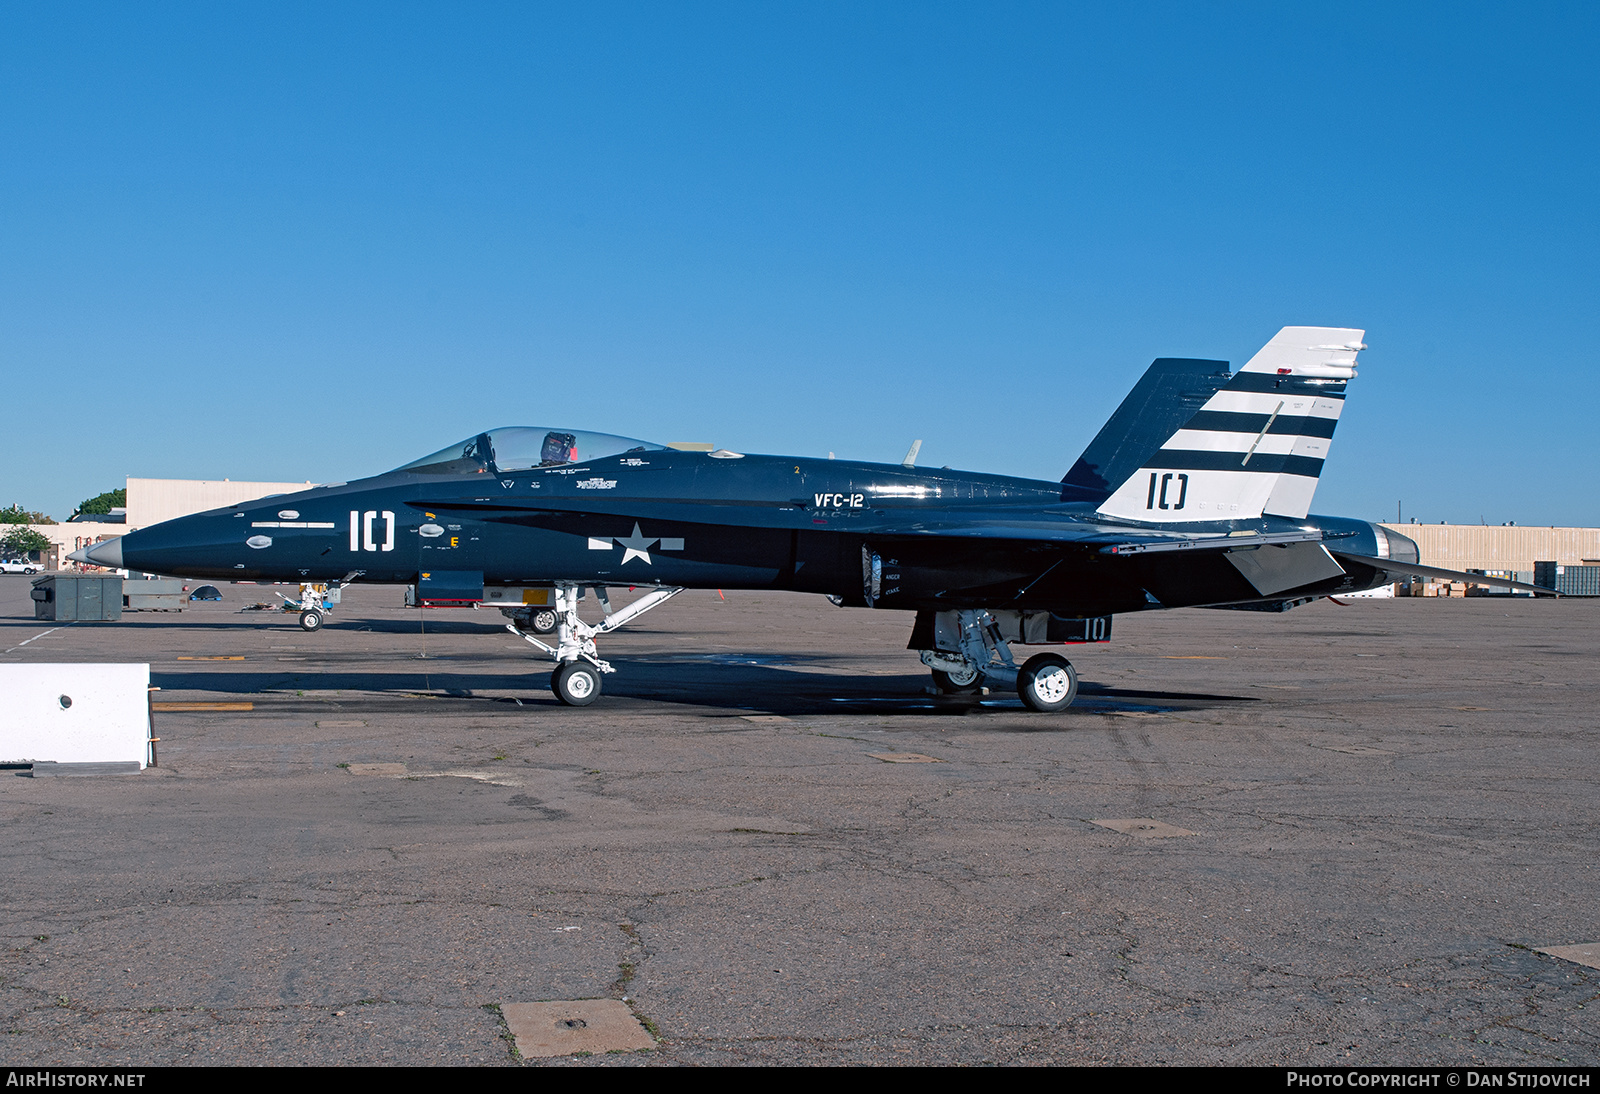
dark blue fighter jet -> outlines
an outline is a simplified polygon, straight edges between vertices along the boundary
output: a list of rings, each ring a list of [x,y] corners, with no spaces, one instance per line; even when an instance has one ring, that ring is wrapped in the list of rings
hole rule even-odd
[[[317,587],[352,582],[414,584],[422,601],[501,604],[513,630],[556,660],[551,688],[568,705],[592,703],[612,666],[598,656],[595,640],[688,588],[777,589],[824,594],[841,605],[914,613],[910,641],[944,692],[1011,686],[1034,711],[1062,710],[1076,697],[1077,675],[1066,657],[1045,651],[1017,664],[1010,647],[1106,641],[1118,613],[1191,606],[1278,611],[1324,596],[1367,590],[1409,575],[1467,577],[1419,565],[1415,542],[1366,521],[1307,515],[1365,332],[1341,328],[1287,327],[1235,374],[1219,361],[1158,359],[1060,483],[896,465],[677,449],[622,437],[576,430],[517,427],[490,430],[379,476],[236,505],[147,527],[71,556],[96,564],[192,577],[302,582],[301,626],[314,631],[323,621]],[[605,588],[626,585],[652,590],[613,612]],[[598,624],[579,618],[582,590],[592,588],[606,615]]]

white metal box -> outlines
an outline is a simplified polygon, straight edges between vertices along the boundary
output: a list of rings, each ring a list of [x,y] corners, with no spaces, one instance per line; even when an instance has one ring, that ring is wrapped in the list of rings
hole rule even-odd
[[[0,763],[115,764],[130,771],[146,767],[150,734],[149,664],[29,664],[0,664]]]

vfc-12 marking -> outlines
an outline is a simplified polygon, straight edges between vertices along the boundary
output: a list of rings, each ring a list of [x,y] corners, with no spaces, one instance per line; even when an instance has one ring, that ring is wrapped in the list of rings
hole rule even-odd
[[[814,493],[814,508],[821,508],[827,507],[836,508],[865,508],[864,494],[858,493],[849,494],[843,493]]]

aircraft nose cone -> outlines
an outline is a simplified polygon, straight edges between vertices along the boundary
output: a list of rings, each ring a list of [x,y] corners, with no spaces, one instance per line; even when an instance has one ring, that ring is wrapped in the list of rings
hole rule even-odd
[[[117,537],[108,541],[96,544],[71,553],[67,557],[72,560],[115,569],[123,568],[122,537]]]

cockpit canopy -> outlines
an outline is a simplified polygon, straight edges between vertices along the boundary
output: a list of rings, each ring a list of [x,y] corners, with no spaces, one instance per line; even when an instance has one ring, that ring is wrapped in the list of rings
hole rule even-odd
[[[627,453],[665,450],[663,445],[613,435],[586,431],[532,427],[504,427],[476,435],[396,469],[414,474],[457,475],[480,473],[496,474],[576,463]]]

